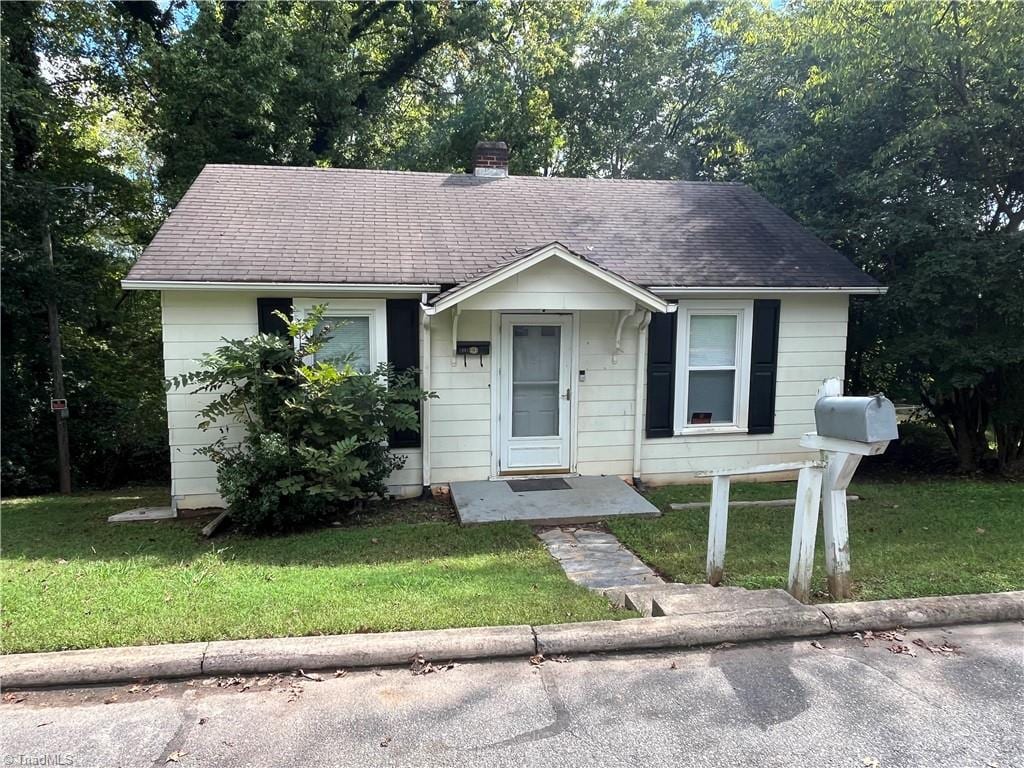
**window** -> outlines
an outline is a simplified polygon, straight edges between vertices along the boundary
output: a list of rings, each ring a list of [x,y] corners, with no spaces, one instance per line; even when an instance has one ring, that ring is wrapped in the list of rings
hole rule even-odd
[[[295,299],[295,310],[298,317],[308,314],[315,305],[326,304],[327,308],[320,327],[329,327],[329,337],[324,345],[309,362],[324,361],[338,364],[347,361],[358,371],[368,373],[387,358],[386,304],[383,300],[335,299]]]
[[[675,430],[677,434],[698,432],[741,431],[745,429],[749,380],[749,361],[752,315],[752,302],[680,302],[678,313]]]
[[[370,332],[370,317],[365,315],[340,316],[342,315],[326,316],[318,327],[318,331],[326,329],[329,335],[326,342],[314,356],[315,361],[332,362],[339,366],[345,363],[351,364],[353,368],[363,373],[368,373],[373,367],[371,355]]]

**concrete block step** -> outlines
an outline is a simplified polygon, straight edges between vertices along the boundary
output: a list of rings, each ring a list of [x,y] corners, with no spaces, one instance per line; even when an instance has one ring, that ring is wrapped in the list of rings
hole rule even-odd
[[[748,590],[737,588],[713,588],[713,592],[671,593],[652,593],[651,616],[670,616],[719,612],[741,612],[760,609],[779,609],[803,607],[800,602],[782,589]]]
[[[666,596],[709,595],[715,588],[706,584],[699,584],[693,585],[687,584],[664,583],[627,589],[622,597],[622,606],[635,611],[646,617],[651,616],[653,601],[656,596]]]

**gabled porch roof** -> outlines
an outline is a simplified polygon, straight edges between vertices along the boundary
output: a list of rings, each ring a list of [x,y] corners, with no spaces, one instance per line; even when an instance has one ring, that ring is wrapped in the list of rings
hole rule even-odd
[[[606,284],[612,288],[628,296],[643,308],[653,312],[666,313],[674,311],[675,306],[644,288],[598,265],[556,241],[532,249],[516,259],[467,282],[438,295],[428,304],[424,306],[424,311],[430,315],[437,314],[487,290],[494,288],[507,280],[548,260],[559,260]]]

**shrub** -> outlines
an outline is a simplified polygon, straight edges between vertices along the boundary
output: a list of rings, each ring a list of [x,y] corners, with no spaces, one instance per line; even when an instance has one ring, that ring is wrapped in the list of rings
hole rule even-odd
[[[229,341],[200,360],[200,370],[170,379],[169,387],[194,387],[193,393],[217,393],[217,398],[199,412],[201,430],[219,429],[222,434],[212,445],[198,450],[216,464],[220,491],[229,504],[233,521],[253,533],[279,533],[352,511],[356,501],[386,495],[385,479],[404,464],[404,458],[388,451],[388,435],[397,430],[418,429],[418,402],[431,395],[415,386],[413,371],[398,373],[385,364],[370,373],[360,373],[349,363],[308,362],[330,336],[330,328],[320,326],[325,307],[319,306],[305,318],[288,322],[288,337],[262,333],[243,340]],[[240,444],[230,439],[228,427],[240,422],[246,430]]]

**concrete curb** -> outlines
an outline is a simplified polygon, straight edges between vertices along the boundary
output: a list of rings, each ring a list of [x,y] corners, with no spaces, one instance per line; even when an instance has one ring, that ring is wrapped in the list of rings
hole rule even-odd
[[[739,642],[787,637],[798,637],[828,634],[831,630],[829,622],[821,611],[809,606],[783,609],[775,608],[755,609],[744,611],[723,611],[660,617],[539,626],[535,628],[539,652],[546,654],[581,653],[696,646],[729,642]]]
[[[260,673],[405,664],[418,654],[432,661],[466,660],[494,657],[524,657],[539,652],[550,654],[624,651],[847,633],[855,631],[995,621],[1024,620],[1024,591],[1015,592],[773,608],[699,613],[662,617],[536,626],[523,625],[405,632],[226,641],[7,655],[0,657],[2,685],[7,689],[117,683],[131,680]]]
[[[828,617],[833,632],[840,633],[880,629],[890,629],[897,626],[909,628],[962,623],[973,623],[1024,619],[1024,591],[978,594],[940,597],[929,597],[862,602],[824,604],[816,606]]]
[[[509,656],[529,656],[536,652],[533,630],[529,625],[404,632],[210,642],[203,665],[203,673],[216,675],[265,673],[289,670],[384,666],[408,664],[416,654],[434,661],[460,660]]]
[[[99,684],[146,678],[150,679],[201,676],[203,655],[208,643],[186,643],[37,653],[15,654],[0,657],[2,687],[40,687],[87,684]]]

